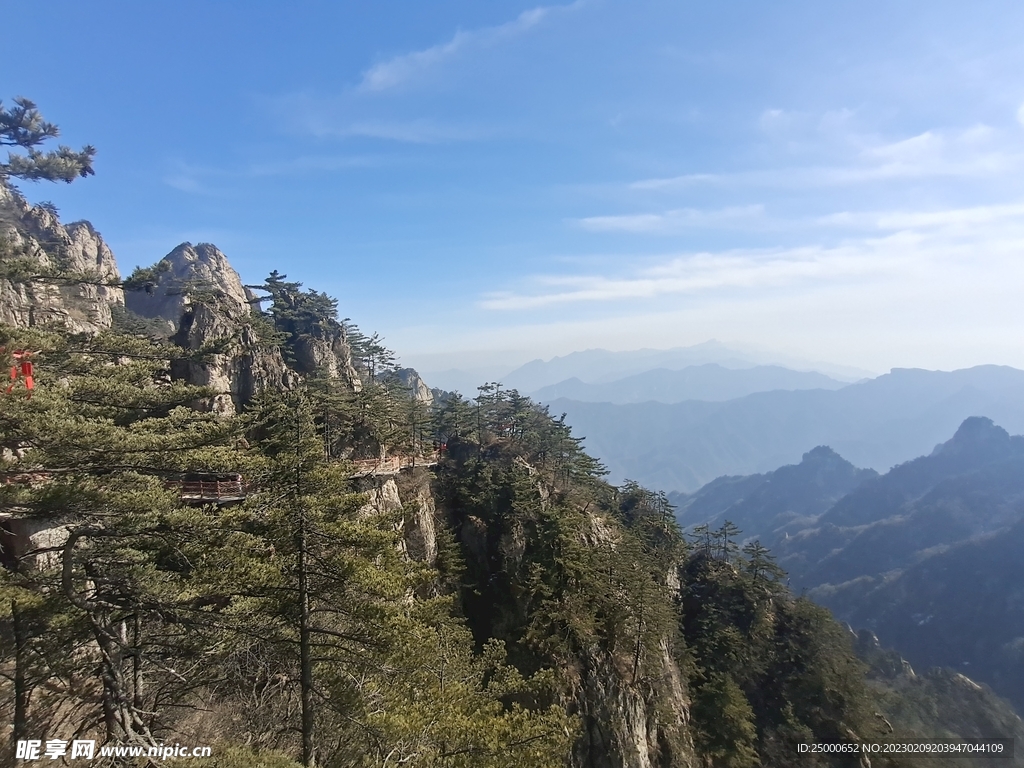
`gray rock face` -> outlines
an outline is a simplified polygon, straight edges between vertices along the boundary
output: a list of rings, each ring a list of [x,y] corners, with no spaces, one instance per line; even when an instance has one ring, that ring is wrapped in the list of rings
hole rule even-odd
[[[330,378],[340,379],[356,391],[361,391],[362,383],[352,361],[351,347],[342,327],[334,329],[322,328],[315,333],[302,335],[293,341],[293,350],[296,366],[301,373],[308,374],[318,372]]]
[[[402,385],[410,390],[412,398],[428,406],[434,403],[434,399],[433,390],[428,387],[415,369],[411,368],[403,368],[395,371],[395,376]]]
[[[248,305],[245,305],[245,316],[239,307],[226,300],[213,305],[198,302],[187,307],[180,320],[178,331],[171,340],[187,350],[197,350],[210,343],[227,342],[228,352],[211,356],[204,362],[181,360],[172,362],[171,377],[197,385],[210,387],[218,391],[217,396],[196,405],[202,409],[227,414],[235,412],[263,389],[289,389],[295,386],[298,377],[286,366],[278,347],[261,343],[248,321]]]
[[[238,274],[230,264],[224,254],[214,245],[203,243],[194,246],[187,242],[179,245],[160,261],[158,267],[164,268],[151,292],[134,291],[127,295],[126,304],[131,311],[141,316],[166,320],[172,331],[177,329],[182,317],[192,304],[188,293],[194,292],[213,296],[231,311],[236,311],[244,316],[249,313],[249,296]]]
[[[362,387],[343,326],[329,322],[291,341],[291,367],[285,362],[280,349],[259,339],[252,320],[254,295],[246,288],[225,255],[215,245],[182,243],[158,263],[158,278],[148,290],[125,293],[120,287],[103,284],[121,281],[114,255],[95,229],[85,221],[63,226],[52,211],[28,204],[16,191],[0,185],[0,258],[29,259],[42,273],[56,270],[80,276],[84,279],[64,286],[44,281],[19,282],[0,278],[0,323],[23,327],[62,322],[70,331],[95,333],[112,326],[112,306],[124,306],[141,317],[162,320],[175,343],[187,350],[197,350],[221,342],[226,350],[201,362],[182,360],[172,363],[172,377],[197,385],[211,387],[220,393],[196,407],[231,414],[262,390],[293,388],[301,375],[316,373],[340,380],[357,391]],[[430,395],[420,381],[416,396]]]
[[[97,284],[86,282],[62,285],[42,281],[22,282],[0,279],[0,322],[20,327],[26,327],[51,323],[64,323],[71,332],[95,333],[111,326],[111,306],[124,304],[124,294],[120,287],[101,284],[121,280],[114,256],[100,235],[88,222],[78,222],[63,226],[53,212],[38,206],[30,206],[17,192],[0,185],[0,240],[6,241],[6,251],[38,263],[41,272],[56,269],[81,275]]]
[[[292,340],[293,371],[286,363],[279,349],[260,341],[251,324],[255,295],[243,283],[225,255],[215,245],[182,243],[158,263],[158,279],[150,292],[131,292],[127,298],[127,308],[139,315],[166,321],[174,342],[185,349],[196,350],[212,343],[226,342],[230,352],[215,355],[207,362],[177,361],[172,368],[173,377],[193,384],[212,387],[221,393],[199,406],[217,412],[232,413],[263,389],[293,388],[300,374],[318,373],[341,380],[358,390],[361,383],[352,362],[350,347],[342,329],[325,328]]]

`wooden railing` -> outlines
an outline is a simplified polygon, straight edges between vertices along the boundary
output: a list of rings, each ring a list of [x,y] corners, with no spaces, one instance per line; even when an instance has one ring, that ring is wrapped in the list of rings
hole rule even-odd
[[[239,500],[245,498],[248,488],[242,479],[235,480],[195,480],[169,481],[164,487],[179,490],[182,499],[188,501],[210,501]]]
[[[426,456],[394,456],[381,459],[360,459],[352,460],[356,475],[394,474],[405,468],[422,467],[437,465],[438,454],[434,453]]]
[[[183,501],[208,501],[212,502],[240,500],[246,498],[251,488],[241,477],[229,480],[204,479],[200,480],[174,480],[165,482],[164,487],[170,490],[178,490]],[[382,458],[352,460],[354,475],[359,476],[395,474],[406,468],[436,466],[440,454],[435,452],[430,454],[421,456],[399,455]]]

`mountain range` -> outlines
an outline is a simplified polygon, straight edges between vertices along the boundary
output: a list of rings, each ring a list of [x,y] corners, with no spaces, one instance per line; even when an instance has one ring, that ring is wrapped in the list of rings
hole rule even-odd
[[[966,673],[1022,706],[1024,698],[1024,572],[1024,437],[1011,435],[987,418],[967,418],[952,437],[926,455],[899,465],[883,475],[858,469],[826,446],[807,452],[800,463],[750,477],[721,477],[693,494],[671,494],[681,524],[690,527],[705,523],[718,528],[727,520],[740,527],[742,540],[757,538],[777,555],[779,564],[789,572],[791,587],[831,609],[842,620],[875,633],[883,645],[897,648],[913,665],[927,669],[940,664]]]
[[[40,732],[58,736],[73,712],[78,736],[121,744],[218,743],[217,765],[265,768],[373,762],[468,764],[635,768],[712,765],[791,766],[796,741],[1001,735],[1024,738],[1019,719],[990,690],[953,671],[916,677],[900,659],[856,638],[870,673],[855,658],[854,637],[827,613],[767,574],[760,554],[709,554],[687,547],[662,496],[637,486],[610,488],[559,418],[504,389],[468,405],[433,394],[411,368],[380,372],[379,351],[353,324],[338,321],[333,300],[272,273],[255,297],[215,245],[182,243],[157,264],[121,281],[113,257],[91,225],[60,225],[54,213],[2,195],[14,224],[0,233],[0,336],[8,349],[34,349],[37,396],[4,399],[0,542],[6,616],[0,618],[0,717],[11,725],[12,746]],[[797,467],[717,484],[722,503],[746,505],[751,525],[766,508],[784,525],[812,525],[880,478],[819,447]],[[423,412],[432,407],[433,440],[444,436],[445,450],[421,464]],[[995,453],[1017,445],[984,424],[963,433]],[[948,467],[987,468],[969,449],[940,451]],[[853,510],[847,536],[854,545],[864,512]],[[89,282],[63,268],[102,268]],[[215,480],[227,468],[233,478],[227,498]],[[25,252],[36,258],[28,274],[17,269]],[[732,374],[719,364],[701,374]],[[814,764],[846,765],[827,756]]]
[[[483,367],[441,369],[429,365],[421,367],[424,377],[435,386],[451,391],[458,391],[468,397],[474,396],[478,386],[488,381],[500,381],[505,388],[515,388],[522,393],[534,395],[537,391],[576,379],[585,384],[599,385],[661,369],[676,371],[691,367],[713,364],[735,371],[762,366],[784,367],[794,373],[818,373],[825,377],[818,385],[832,388],[827,379],[848,383],[872,377],[877,374],[858,368],[796,358],[777,352],[733,348],[714,339],[700,344],[663,350],[649,349],[622,351],[595,349],[574,352],[548,360],[536,359],[511,370],[495,364]],[[769,381],[761,388],[753,391],[790,387],[786,384],[780,386]],[[805,388],[806,381],[801,381],[801,388]]]
[[[748,368],[729,368],[717,363],[708,363],[675,370],[659,368],[612,381],[592,384],[575,377],[530,393],[533,398],[542,402],[549,402],[562,398],[588,402],[605,402],[621,404],[651,401],[666,403],[676,403],[688,400],[725,401],[760,392],[779,390],[839,389],[849,384],[814,371],[796,371],[779,366],[756,366]]]
[[[665,491],[694,491],[719,476],[755,474],[797,462],[803,454],[818,445],[827,445],[858,466],[883,471],[930,451],[970,416],[990,417],[1013,432],[1024,432],[1024,372],[1010,367],[988,365],[948,372],[896,368],[888,374],[831,391],[822,389],[762,392],[723,402],[691,401],[676,403],[597,403],[559,398],[548,403],[554,413],[564,413],[575,434],[585,437],[588,450],[604,462],[614,483],[628,478]]]

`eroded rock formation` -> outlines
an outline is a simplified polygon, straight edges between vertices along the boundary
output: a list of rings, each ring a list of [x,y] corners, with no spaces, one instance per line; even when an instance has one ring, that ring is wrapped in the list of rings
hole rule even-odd
[[[0,239],[5,260],[17,260],[33,267],[36,274],[45,275],[60,272],[81,277],[79,281],[62,281],[43,279],[24,281],[0,278],[0,322],[16,326],[27,327],[52,323],[64,323],[69,331],[94,333],[111,326],[113,307],[124,305],[124,294],[118,284],[120,277],[114,255],[99,233],[86,221],[62,225],[54,211],[44,206],[31,206],[15,191],[0,184]]]

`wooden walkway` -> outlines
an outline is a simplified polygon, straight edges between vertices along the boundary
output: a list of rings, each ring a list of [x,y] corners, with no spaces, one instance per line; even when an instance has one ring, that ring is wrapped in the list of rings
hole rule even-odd
[[[376,475],[394,475],[404,469],[433,466],[438,463],[438,454],[434,454],[427,456],[394,456],[381,459],[363,459],[351,461],[355,469],[353,475],[358,477]]]

